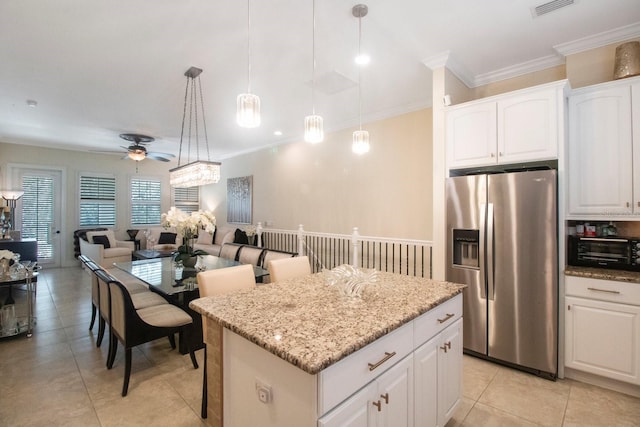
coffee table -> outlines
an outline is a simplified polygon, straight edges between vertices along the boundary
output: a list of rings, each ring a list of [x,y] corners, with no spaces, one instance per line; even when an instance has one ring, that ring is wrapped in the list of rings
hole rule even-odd
[[[169,257],[174,253],[174,250],[163,250],[145,249],[143,250],[139,250],[132,252],[132,256],[134,260],[144,260]]]

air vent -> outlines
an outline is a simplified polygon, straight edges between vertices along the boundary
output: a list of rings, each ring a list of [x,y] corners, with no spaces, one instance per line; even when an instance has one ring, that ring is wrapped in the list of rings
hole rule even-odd
[[[555,0],[550,2],[540,5],[532,9],[532,13],[534,17],[538,17],[549,13],[557,10],[566,6],[574,4],[574,0]]]

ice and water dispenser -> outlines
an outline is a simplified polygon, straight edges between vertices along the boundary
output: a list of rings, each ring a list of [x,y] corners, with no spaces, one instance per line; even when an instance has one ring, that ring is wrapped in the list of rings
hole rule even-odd
[[[480,269],[479,238],[479,230],[467,229],[453,229],[453,266],[458,267]]]

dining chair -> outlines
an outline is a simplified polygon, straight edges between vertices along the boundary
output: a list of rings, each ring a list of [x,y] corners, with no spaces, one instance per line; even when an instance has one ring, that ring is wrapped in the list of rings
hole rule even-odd
[[[262,261],[262,257],[265,251],[265,249],[254,246],[249,245],[245,245],[240,248],[238,255],[238,261],[243,264],[251,264],[255,266],[261,266]]]
[[[275,259],[290,258],[294,257],[298,254],[292,252],[282,251],[270,249],[265,249],[262,260],[261,268],[266,269],[269,262]],[[262,283],[268,283],[272,281],[270,276],[268,274],[260,279]]]
[[[311,274],[311,269],[308,257],[306,256],[301,256],[297,257],[276,259],[268,262],[267,267],[270,276],[271,282],[276,282],[292,278]]]
[[[255,288],[256,283],[252,265],[244,264],[239,266],[210,270],[198,273],[196,278],[201,298],[228,293],[238,290]],[[207,395],[208,391],[207,384],[207,347],[205,341],[204,350],[204,364],[201,415],[202,418],[207,418]],[[203,335],[206,330],[206,316],[202,315]]]
[[[97,276],[93,273],[94,269],[98,269],[98,266],[88,257],[84,255],[79,255],[78,258],[86,268],[90,276],[91,283],[92,311],[91,319],[89,327],[89,330],[92,330],[94,325],[99,305],[99,293],[98,289]]]
[[[243,245],[239,244],[231,243],[225,243],[221,248],[219,256],[226,259],[237,261],[237,256],[240,249]]]
[[[193,319],[187,312],[171,304],[162,304],[136,309],[129,293],[123,284],[102,270],[97,270],[96,274],[100,282],[108,285],[108,294],[110,309],[110,342],[114,343],[110,347],[107,362],[107,368],[112,369],[117,351],[118,341],[125,347],[125,365],[122,397],[127,396],[132,364],[132,348],[139,345],[180,332],[184,332],[188,350],[195,370],[199,367],[192,347],[193,337]]]

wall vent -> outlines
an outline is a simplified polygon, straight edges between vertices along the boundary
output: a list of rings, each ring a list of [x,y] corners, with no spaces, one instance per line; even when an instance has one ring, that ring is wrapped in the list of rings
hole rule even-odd
[[[532,13],[534,17],[538,17],[554,11],[567,6],[574,4],[575,0],[556,0],[539,5],[532,9]]]

